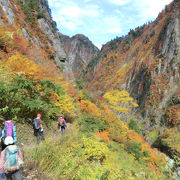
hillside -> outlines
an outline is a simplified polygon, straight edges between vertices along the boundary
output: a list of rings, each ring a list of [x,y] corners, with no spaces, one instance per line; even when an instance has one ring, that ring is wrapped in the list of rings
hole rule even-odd
[[[179,30],[179,2],[175,1],[166,8],[159,16],[155,22],[143,26],[131,31],[127,37],[119,38],[107,43],[100,52],[84,35],[76,35],[70,38],[61,34],[57,29],[56,24],[52,19],[47,0],[0,0],[0,115],[0,125],[2,126],[4,120],[11,119],[17,124],[18,145],[22,148],[25,164],[22,175],[27,179],[50,179],[54,180],[65,179],[91,179],[95,180],[138,179],[170,179],[177,178],[177,167],[179,167],[179,130],[174,120],[174,109],[169,111],[168,121],[172,125],[160,136],[156,135],[157,131],[149,137],[145,132],[144,127],[149,131],[154,126],[160,127],[159,119],[155,118],[154,122],[151,117],[154,109],[158,112],[158,107],[166,108],[157,114],[159,118],[166,109],[167,102],[173,97],[173,106],[179,107],[178,89],[179,65]],[[46,140],[38,146],[34,143],[35,139],[33,135],[31,120],[41,112]],[[63,115],[68,123],[68,127],[65,135],[59,136],[56,125],[58,113]],[[175,160],[171,166],[169,157],[152,146],[144,139],[142,135],[153,139],[154,145],[159,146],[163,150],[169,148],[169,156]],[[69,78],[69,72],[76,78],[81,78],[80,67],[84,74],[83,78],[87,81],[86,89],[82,77],[75,86]],[[152,99],[158,91],[167,93]],[[73,54],[77,55],[74,60],[70,58]],[[167,81],[162,85],[165,76]],[[166,20],[171,16],[171,22]],[[142,114],[134,114],[138,111]],[[139,90],[136,94],[134,89]],[[156,84],[161,89],[157,89]],[[94,94],[93,98],[90,94]]]
[[[158,16],[154,22],[140,26],[135,29],[130,31],[127,36],[118,37],[104,45],[98,56],[89,63],[86,70],[81,73],[86,83],[86,87],[95,97],[98,96],[102,97],[104,94],[112,89],[127,90],[135,100],[139,106],[138,110],[135,112],[138,123],[144,135],[152,143],[155,141],[158,135],[163,133],[166,128],[172,128],[176,126],[180,123],[180,118],[179,114],[180,110],[180,55],[180,1],[175,1],[165,7],[165,8]],[[152,133],[157,134],[156,138],[152,139],[151,137]],[[122,120],[126,121],[127,117]]]

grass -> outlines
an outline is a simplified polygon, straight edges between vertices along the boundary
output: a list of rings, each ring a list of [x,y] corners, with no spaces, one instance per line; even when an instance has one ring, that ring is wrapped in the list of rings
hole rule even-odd
[[[45,172],[40,175],[45,179],[62,180],[70,179],[85,180],[116,180],[118,179],[141,180],[145,179],[162,180],[166,178],[160,173],[158,174],[154,170],[150,168],[143,163],[139,161],[135,160],[134,156],[130,154],[125,151],[123,145],[115,143],[111,141],[110,144],[106,144],[95,137],[91,136],[91,138],[86,138],[76,130],[71,127],[70,133],[66,133],[63,137],[59,135],[58,131],[51,129],[48,133],[48,138],[46,135],[46,141],[37,146],[35,144],[34,148],[24,148],[25,161],[27,165],[26,169],[38,169],[39,172]],[[53,124],[54,128],[56,127],[56,124]],[[31,140],[33,141],[33,137]]]

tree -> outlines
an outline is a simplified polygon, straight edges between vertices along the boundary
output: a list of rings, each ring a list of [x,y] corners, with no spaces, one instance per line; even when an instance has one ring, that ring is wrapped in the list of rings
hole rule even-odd
[[[76,81],[76,87],[80,90],[82,90],[84,87],[84,80],[82,78]]]
[[[129,96],[129,93],[127,91],[123,90],[122,91],[116,90],[112,90],[110,91],[105,93],[104,96],[103,96],[106,101],[111,109],[113,109],[115,112],[128,113],[129,110],[133,107],[138,107],[138,104],[137,104],[133,102],[133,98]]]

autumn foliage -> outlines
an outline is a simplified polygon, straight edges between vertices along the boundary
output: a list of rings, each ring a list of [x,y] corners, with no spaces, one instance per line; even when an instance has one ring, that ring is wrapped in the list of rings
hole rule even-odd
[[[168,108],[166,113],[167,119],[168,122],[173,125],[179,125],[180,123],[180,104],[179,104],[172,106]]]
[[[105,93],[105,95],[103,97],[107,100],[109,107],[117,112],[128,113],[126,112],[130,111],[130,108],[134,107],[138,107],[138,104],[137,104],[133,102],[133,98],[130,97],[128,92],[124,90],[122,91],[115,90],[111,90],[111,91]]]

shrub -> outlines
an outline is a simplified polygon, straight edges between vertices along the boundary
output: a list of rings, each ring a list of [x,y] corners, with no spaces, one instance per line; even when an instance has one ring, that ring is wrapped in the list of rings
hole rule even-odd
[[[106,158],[108,154],[108,148],[105,143],[96,141],[92,139],[88,138],[84,138],[83,141],[83,145],[84,151],[83,153],[87,160],[91,161],[96,160],[102,163]]]
[[[2,103],[0,105],[1,114],[9,118],[13,118],[18,117],[15,119],[23,118],[27,119],[32,118],[39,112],[43,115],[43,118],[47,124],[51,120],[49,119],[54,119],[59,111],[59,107],[63,106],[60,112],[66,113],[65,112],[72,113],[75,109],[70,98],[60,84],[56,84],[50,80],[40,79],[36,80],[30,77],[24,77],[23,75],[19,75],[12,79],[9,83],[5,83],[1,82],[0,85],[0,99]],[[61,100],[57,99],[53,99],[55,93]],[[62,104],[62,102],[65,103],[66,104]]]
[[[40,18],[46,19],[46,17],[44,13],[45,12],[40,11],[42,12],[38,12],[37,19],[42,19]]]
[[[78,123],[80,127],[80,131],[86,133],[101,131],[105,130],[107,127],[107,125],[102,119],[96,118],[90,115],[83,114],[83,115],[78,118]]]
[[[131,119],[129,123],[129,128],[137,132],[138,133],[140,133],[140,130],[136,122],[132,119]]]
[[[126,146],[127,153],[128,152],[134,155],[136,159],[140,160],[139,159],[144,155],[141,153],[141,143],[131,142],[130,143],[128,146]]]

